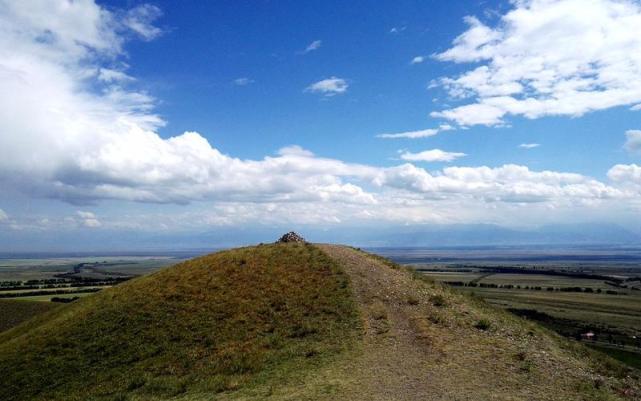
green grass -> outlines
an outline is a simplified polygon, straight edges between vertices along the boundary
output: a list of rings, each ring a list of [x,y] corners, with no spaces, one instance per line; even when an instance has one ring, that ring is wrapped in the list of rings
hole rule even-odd
[[[633,295],[616,295],[553,292],[543,291],[513,290],[474,288],[465,287],[459,289],[466,292],[472,292],[485,299],[495,305],[507,308],[528,308],[544,312],[556,317],[582,321],[588,323],[616,327],[621,331],[632,335],[641,331],[641,296]]]
[[[610,356],[611,357],[637,369],[641,370],[641,354],[620,349],[590,344],[589,346]]]
[[[7,330],[33,317],[58,307],[59,305],[54,303],[32,302],[24,300],[14,300],[0,299],[0,332]]]
[[[0,335],[0,400],[153,400],[199,393],[216,394],[270,387],[305,369],[310,369],[344,350],[357,337],[359,324],[347,277],[335,263],[313,245],[281,244],[231,250],[195,259],[125,283],[61,307],[41,318],[37,317]]]

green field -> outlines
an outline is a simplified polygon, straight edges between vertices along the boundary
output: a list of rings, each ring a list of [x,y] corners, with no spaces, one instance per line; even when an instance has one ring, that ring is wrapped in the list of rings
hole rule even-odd
[[[593,332],[601,345],[598,349],[637,368],[641,363],[641,291],[617,287],[605,280],[555,275],[539,274],[500,273],[477,271],[466,271],[421,271],[425,276],[443,283],[455,283],[458,290],[483,298],[491,304],[535,320],[567,337],[582,339],[582,334]],[[565,292],[558,289],[578,287],[584,291]],[[615,291],[617,295],[608,294],[607,291]],[[487,288],[493,285],[500,288]]]
[[[85,257],[63,258],[33,259],[0,259],[0,299],[17,299],[33,301],[49,301],[53,298],[64,298],[83,297],[92,293],[115,285],[132,278],[152,273],[163,267],[177,263],[182,260],[171,257],[155,256],[142,257],[119,256],[115,257]]]
[[[101,272],[109,274],[115,272],[130,275],[142,275],[179,262],[181,259],[159,256],[147,256],[143,257],[133,256],[117,256],[115,257],[81,257],[59,258],[29,259],[0,259],[0,282],[7,281],[24,281],[31,280],[52,279],[61,274],[68,273],[79,264],[90,264]],[[84,275],[93,276],[92,272],[86,271]]]

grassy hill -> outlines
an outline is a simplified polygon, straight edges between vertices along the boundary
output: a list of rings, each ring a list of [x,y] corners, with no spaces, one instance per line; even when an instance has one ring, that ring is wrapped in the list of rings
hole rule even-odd
[[[61,305],[50,302],[33,302],[21,300],[5,299],[0,299],[0,315],[3,319],[0,319],[0,332],[4,331],[17,325],[41,313],[54,309]]]
[[[0,400],[257,400],[640,400],[641,384],[638,373],[596,352],[566,340],[530,322],[494,308],[484,302],[432,283],[386,260],[348,247],[327,245],[277,244],[226,251],[189,261],[46,312],[0,335]]]
[[[142,399],[162,399],[186,393],[213,394],[274,381],[298,369],[310,366],[342,349],[356,333],[358,324],[355,306],[350,296],[347,277],[336,264],[317,248],[298,244],[284,244],[237,249],[195,259],[113,288],[56,309],[0,335],[0,400],[119,400],[135,397]]]

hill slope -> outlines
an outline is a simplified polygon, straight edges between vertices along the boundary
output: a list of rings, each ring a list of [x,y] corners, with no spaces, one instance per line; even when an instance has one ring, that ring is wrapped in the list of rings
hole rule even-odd
[[[190,261],[57,309],[0,335],[0,399],[7,400],[214,400],[572,400],[633,400],[641,397],[640,377],[615,362],[563,339],[535,325],[491,307],[481,301],[429,282],[385,260],[347,247],[324,245],[279,244],[227,251]]]
[[[356,332],[358,324],[346,277],[334,262],[316,247],[297,244],[285,244],[236,249],[195,259],[101,292],[45,314],[0,335],[0,400],[55,400],[128,399],[127,395],[139,399],[163,399],[185,393],[212,394],[277,381],[279,375],[289,375],[292,370],[307,367],[340,350]]]
[[[482,301],[430,282],[384,259],[341,246],[323,245],[322,249],[342,266],[349,276],[364,323],[364,335],[361,352],[350,359],[342,368],[332,367],[332,371],[321,381],[330,381],[336,371],[344,370],[343,379],[336,383],[336,399],[365,400],[597,400],[640,399],[641,382],[629,369],[578,344],[574,344],[534,324],[492,307]]]

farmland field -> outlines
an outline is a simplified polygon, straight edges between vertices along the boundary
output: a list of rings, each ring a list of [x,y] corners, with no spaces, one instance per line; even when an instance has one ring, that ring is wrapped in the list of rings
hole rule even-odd
[[[377,253],[412,267],[429,278],[482,298],[491,304],[505,309],[522,317],[536,321],[564,336],[580,340],[634,367],[641,367],[641,249],[554,249],[550,250],[532,249],[478,249],[448,250],[396,249],[376,249]]]
[[[147,274],[167,266],[175,264],[193,255],[184,253],[177,254],[120,256],[116,255],[99,256],[87,255],[35,256],[25,255],[0,257],[0,331],[10,328],[31,317],[67,302],[90,295],[105,288],[111,287],[134,277]]]

